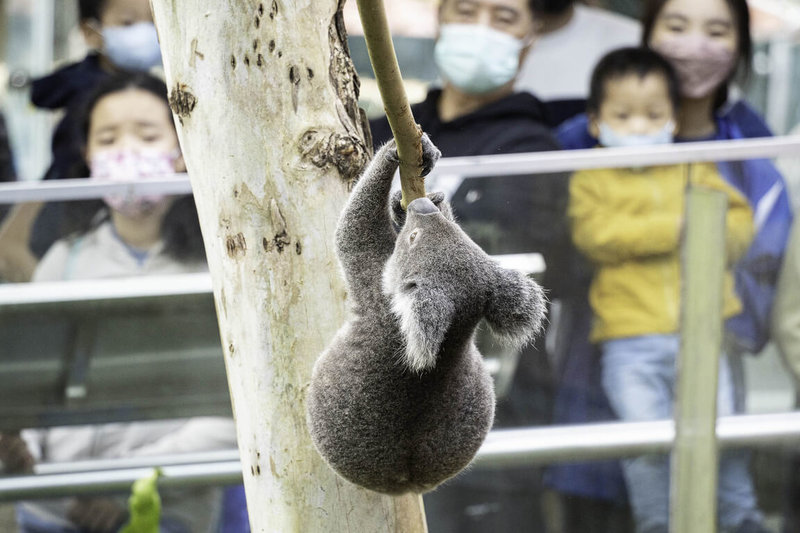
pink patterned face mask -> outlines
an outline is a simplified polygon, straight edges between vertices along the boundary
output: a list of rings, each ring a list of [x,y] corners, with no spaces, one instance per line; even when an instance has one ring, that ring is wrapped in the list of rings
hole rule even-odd
[[[99,182],[117,182],[164,177],[175,173],[174,163],[178,155],[177,152],[114,150],[106,150],[98,153],[89,161],[90,171],[90,179]],[[151,212],[155,208],[164,204],[169,198],[165,195],[137,195],[130,192],[123,194],[105,195],[104,200],[108,206],[128,216],[135,217]]]
[[[736,57],[735,52],[724,45],[703,35],[688,35],[682,36],[668,37],[651,47],[668,60],[675,70],[679,78],[682,96],[690,98],[702,98],[707,96],[729,77],[735,67]]]

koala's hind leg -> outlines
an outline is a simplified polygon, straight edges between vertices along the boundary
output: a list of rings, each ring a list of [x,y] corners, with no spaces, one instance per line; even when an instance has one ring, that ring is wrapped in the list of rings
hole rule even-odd
[[[483,442],[493,423],[495,398],[492,379],[484,367],[477,350],[473,350],[464,363],[451,373],[434,382],[427,384],[423,402],[419,407],[421,415],[415,422],[414,449],[411,464],[411,480],[415,485],[434,487],[460,472],[471,462]]]

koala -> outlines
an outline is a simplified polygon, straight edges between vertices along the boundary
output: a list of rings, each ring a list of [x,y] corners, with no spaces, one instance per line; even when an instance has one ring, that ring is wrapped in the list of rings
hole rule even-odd
[[[327,463],[345,479],[374,491],[388,494],[425,493],[459,472],[470,463],[493,424],[495,399],[492,380],[474,343],[474,332],[482,318],[486,320],[496,334],[515,346],[524,345],[540,331],[545,311],[545,298],[539,284],[517,272],[501,268],[460,229],[441,193],[412,201],[404,213],[397,195],[390,202],[390,186],[399,161],[393,140],[379,150],[353,190],[336,228],[335,245],[349,295],[351,316],[315,363],[307,397],[307,420],[313,443]],[[441,155],[427,137],[423,135],[423,159],[426,175]]]

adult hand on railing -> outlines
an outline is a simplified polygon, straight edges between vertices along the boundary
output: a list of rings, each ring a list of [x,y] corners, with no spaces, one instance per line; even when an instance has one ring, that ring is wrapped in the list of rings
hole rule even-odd
[[[128,514],[126,508],[114,499],[98,497],[96,498],[80,498],[73,500],[67,512],[67,518],[82,530],[91,533],[115,533],[128,519]]]
[[[35,461],[25,442],[17,432],[0,433],[0,459],[7,473],[32,473]]]

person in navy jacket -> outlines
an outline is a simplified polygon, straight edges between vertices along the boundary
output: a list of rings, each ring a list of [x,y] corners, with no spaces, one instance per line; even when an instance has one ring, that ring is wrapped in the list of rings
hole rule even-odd
[[[647,0],[643,7],[643,45],[656,50],[672,63],[681,80],[681,112],[676,142],[689,142],[753,138],[773,135],[762,119],[745,101],[729,101],[729,83],[737,71],[748,72],[752,49],[746,0],[715,0],[714,4],[720,12],[707,21],[703,2],[692,5],[674,0]],[[793,217],[786,187],[782,178],[770,161],[764,159],[717,163],[721,175],[744,194],[756,214],[756,235],[752,245],[736,270],[737,292],[743,300],[744,311],[726,322],[726,348],[729,354],[760,351],[769,339],[770,314],[777,276],[780,269]],[[564,311],[561,325],[569,329],[571,334],[558,336],[566,340],[557,349],[560,363],[553,421],[560,424],[578,424],[613,419],[614,415],[600,387],[598,357],[588,338],[590,315],[586,298],[588,275],[582,278],[583,291],[579,290]],[[624,502],[626,497],[622,478],[615,461],[550,467],[546,474],[546,483],[561,493],[590,500]],[[587,115],[581,114],[560,125],[557,135],[564,149],[594,148],[599,142],[589,133]],[[760,524],[742,524],[742,531],[761,531]],[[596,531],[611,531],[600,526]]]

